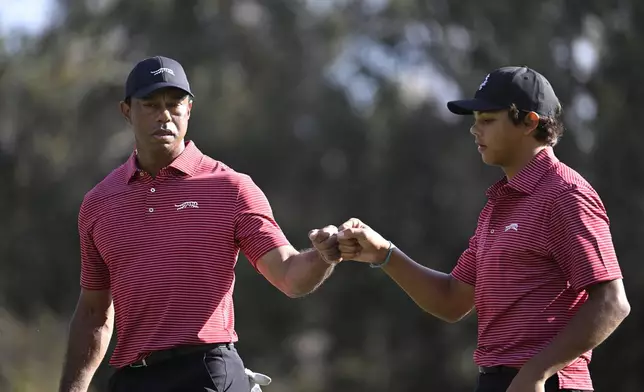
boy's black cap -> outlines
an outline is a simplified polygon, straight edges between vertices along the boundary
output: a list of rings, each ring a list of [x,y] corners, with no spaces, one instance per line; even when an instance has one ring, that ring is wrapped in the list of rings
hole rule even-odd
[[[181,89],[190,95],[194,97],[191,91],[187,76],[183,68],[179,62],[171,58],[160,56],[155,56],[143,60],[136,64],[130,73],[127,79],[125,89],[125,98],[141,98],[146,96],[158,89],[166,87],[173,87]]]
[[[521,111],[533,111],[543,116],[552,117],[559,111],[560,103],[551,85],[547,79],[536,71],[527,67],[502,67],[488,74],[477,90],[473,99],[451,101],[447,103],[448,110],[459,115],[471,115],[475,111],[485,112],[508,109],[514,104]]]

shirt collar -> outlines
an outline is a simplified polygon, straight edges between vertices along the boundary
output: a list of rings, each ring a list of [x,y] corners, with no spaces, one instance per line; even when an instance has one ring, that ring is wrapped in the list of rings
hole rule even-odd
[[[552,147],[547,147],[541,151],[523,168],[508,182],[506,177],[505,177],[490,187],[487,192],[487,197],[500,196],[502,189],[506,189],[506,186],[522,193],[529,194],[533,193],[537,185],[543,176],[555,163],[559,162],[553,151]]]
[[[199,150],[193,141],[186,141],[184,151],[167,166],[171,167],[191,177],[197,174],[204,154]],[[136,159],[136,150],[132,152],[132,153],[126,163],[126,180],[128,184],[139,171]]]

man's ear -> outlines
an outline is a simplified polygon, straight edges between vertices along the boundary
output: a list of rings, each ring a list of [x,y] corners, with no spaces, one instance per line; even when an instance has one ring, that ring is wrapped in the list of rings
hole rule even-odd
[[[129,124],[131,124],[131,120],[130,116],[131,110],[131,106],[127,103],[125,101],[121,101],[120,104],[120,109],[123,116],[128,123]]]
[[[532,111],[528,113],[527,114],[524,119],[524,126],[526,127],[525,132],[526,135],[531,133],[538,127],[540,119],[539,115],[535,112]]]
[[[187,117],[190,118],[193,105],[193,101],[194,100],[190,99],[189,98],[188,107]]]

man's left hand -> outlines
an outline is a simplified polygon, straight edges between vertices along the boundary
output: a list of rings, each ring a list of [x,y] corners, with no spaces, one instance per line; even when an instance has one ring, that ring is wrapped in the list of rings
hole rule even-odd
[[[506,392],[545,392],[545,379],[540,379],[536,377],[531,376],[524,372],[519,371],[519,373],[515,377]]]

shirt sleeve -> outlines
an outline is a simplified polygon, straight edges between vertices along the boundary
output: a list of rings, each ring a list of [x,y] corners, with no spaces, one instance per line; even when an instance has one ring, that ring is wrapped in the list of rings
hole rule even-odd
[[[289,242],[274,218],[270,205],[264,193],[252,180],[249,176],[243,175],[239,184],[238,195],[235,211],[235,240],[240,249],[255,268],[258,260],[271,250],[284,245],[289,245]]]
[[[475,286],[476,282],[476,269],[477,239],[477,235],[476,233],[470,238],[468,247],[461,255],[458,260],[456,265],[450,274],[456,279],[471,286]]]
[[[78,226],[80,241],[80,252],[81,264],[80,283],[82,288],[89,290],[104,290],[110,288],[110,278],[109,271],[98,250],[95,245],[92,232],[93,223],[87,203],[87,199],[85,199],[81,206],[78,219]]]
[[[557,263],[563,271],[572,288],[579,292],[589,286],[600,282],[621,279],[622,275],[614,248],[609,227],[609,221],[604,207],[597,193],[592,189],[580,187],[574,187],[564,192],[555,199],[552,208],[548,230],[548,244],[549,250]]]

